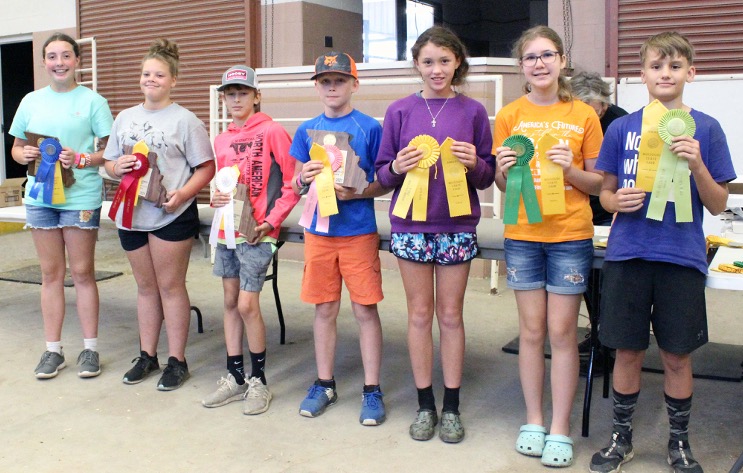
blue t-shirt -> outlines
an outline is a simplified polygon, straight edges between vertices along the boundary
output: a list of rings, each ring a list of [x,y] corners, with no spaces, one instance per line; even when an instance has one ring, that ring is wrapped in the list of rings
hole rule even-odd
[[[63,147],[68,147],[79,153],[94,153],[94,137],[103,138],[109,136],[113,120],[107,101],[102,96],[83,86],[79,86],[69,92],[59,93],[48,87],[27,94],[19,106],[10,128],[10,134],[20,139],[26,139],[25,131],[58,138]],[[69,210],[92,210],[101,206],[102,194],[102,179],[98,173],[98,166],[80,169],[72,168],[76,183],[65,189],[65,204],[46,205],[43,201],[43,193],[39,193],[35,201],[27,193],[25,200],[26,205],[46,206]],[[28,176],[27,189],[31,189],[35,182],[34,176]]]
[[[381,141],[382,127],[375,119],[354,109],[351,113],[339,118],[329,118],[324,113],[301,124],[296,131],[290,150],[290,155],[299,161],[304,163],[310,160],[309,152],[312,145],[312,140],[306,130],[318,130],[349,133],[350,137],[350,145],[359,157],[359,166],[366,172],[368,182],[374,182],[374,164]],[[312,225],[307,231],[313,234],[324,236],[352,236],[368,234],[377,232],[373,198],[338,201],[338,214],[329,217],[329,231],[325,233],[316,231],[317,214],[314,215]]]
[[[707,273],[705,238],[702,225],[703,207],[695,181],[691,175],[691,197],[693,222],[677,224],[674,203],[667,202],[663,222],[645,218],[652,189],[646,189],[646,198],[643,208],[633,213],[618,213],[610,231],[605,261],[622,261],[637,258],[653,261],[667,262],[697,269],[703,273]],[[595,169],[616,175],[618,179],[618,188],[635,187],[642,120],[642,110],[616,119],[607,130]],[[692,109],[691,114],[696,123],[695,139],[699,142],[702,159],[715,182],[727,182],[736,178],[725,135],[718,121],[701,112]]]

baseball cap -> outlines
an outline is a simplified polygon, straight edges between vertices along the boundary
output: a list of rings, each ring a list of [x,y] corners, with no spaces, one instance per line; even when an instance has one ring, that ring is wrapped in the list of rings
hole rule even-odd
[[[258,82],[255,71],[251,68],[243,65],[236,65],[229,68],[222,76],[222,84],[217,90],[221,92],[229,85],[241,85],[253,88],[258,90]]]
[[[334,72],[349,75],[357,79],[358,77],[356,64],[352,57],[345,53],[335,51],[331,51],[318,57],[315,63],[315,74],[309,79],[314,81],[320,74],[328,72]]]

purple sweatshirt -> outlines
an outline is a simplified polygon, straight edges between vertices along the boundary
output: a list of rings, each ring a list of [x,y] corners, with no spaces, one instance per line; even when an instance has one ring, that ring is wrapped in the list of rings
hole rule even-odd
[[[446,99],[428,99],[429,111],[423,98],[417,93],[396,101],[389,106],[384,119],[382,141],[375,164],[378,180],[383,187],[394,189],[390,210],[391,231],[411,233],[447,233],[474,232],[481,216],[477,189],[486,189],[494,182],[495,159],[492,153],[492,136],[490,123],[484,106],[475,100],[459,94],[445,103]],[[427,215],[426,222],[412,221],[412,205],[405,220],[391,214],[406,175],[394,175],[390,169],[390,164],[396,157],[399,150],[407,146],[411,139],[422,134],[430,135],[441,144],[448,136],[457,141],[469,142],[475,145],[479,159],[475,168],[466,173],[472,212],[470,216],[450,217],[441,162],[440,158],[429,170],[429,185]],[[432,115],[436,117],[436,127],[431,127]]]

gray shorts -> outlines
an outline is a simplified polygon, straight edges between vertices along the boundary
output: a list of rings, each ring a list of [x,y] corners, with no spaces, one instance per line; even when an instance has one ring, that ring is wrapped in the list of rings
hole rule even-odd
[[[251,292],[260,292],[265,281],[268,267],[272,260],[275,246],[267,242],[263,242],[256,245],[251,245],[247,243],[239,243],[235,249],[228,249],[226,245],[222,244],[217,245],[213,270],[213,275],[224,278],[240,278],[240,290]]]

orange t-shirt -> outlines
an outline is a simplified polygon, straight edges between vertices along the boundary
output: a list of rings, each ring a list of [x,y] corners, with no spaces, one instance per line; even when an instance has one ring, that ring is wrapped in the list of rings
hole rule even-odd
[[[494,143],[493,154],[506,138],[514,134],[526,135],[536,145],[544,134],[549,133],[562,142],[568,142],[573,154],[573,166],[583,170],[585,160],[598,158],[603,137],[599,118],[591,107],[580,101],[562,102],[547,106],[541,106],[531,103],[525,95],[499,110],[495,120]],[[504,236],[511,239],[549,243],[580,240],[593,237],[592,213],[590,208],[588,195],[574,187],[566,180],[565,185],[565,198],[566,210],[565,214],[543,215],[541,223],[529,224],[523,204],[520,204],[518,221],[517,225],[506,225]],[[541,210],[542,205],[540,168],[538,164],[541,150],[536,149],[534,158],[529,162],[538,200]]]

